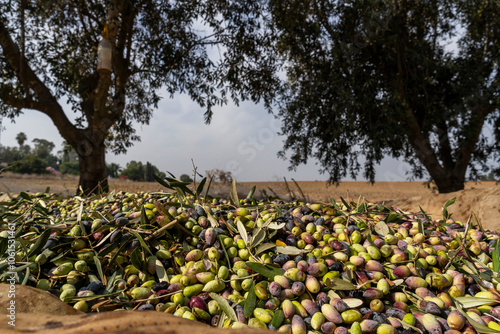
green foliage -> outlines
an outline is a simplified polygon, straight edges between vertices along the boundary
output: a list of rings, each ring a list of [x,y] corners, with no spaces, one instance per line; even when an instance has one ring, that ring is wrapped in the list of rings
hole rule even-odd
[[[22,159],[23,155],[19,150],[18,148],[14,147],[0,146],[0,162],[5,163],[9,163],[18,160]]]
[[[237,104],[244,99],[271,105],[270,93],[276,89],[278,63],[273,55],[262,52],[271,42],[267,36],[259,33],[268,20],[262,16],[264,3],[257,1],[236,1],[216,0],[191,1],[181,0],[148,0],[144,2],[111,0],[94,2],[57,0],[20,2],[0,0],[0,66],[2,73],[0,84],[0,115],[14,118],[27,108],[37,110],[49,116],[65,140],[80,153],[86,173],[81,173],[80,185],[86,190],[96,187],[103,180],[105,161],[101,152],[124,153],[139,137],[136,133],[136,123],[148,125],[165,89],[169,95],[184,93],[205,110],[205,121],[210,122],[214,107],[226,104],[231,99]],[[108,38],[113,49],[112,73],[98,73],[97,68],[97,51],[105,25],[108,24]],[[76,117],[68,117],[59,101],[67,102]],[[20,17],[24,17],[24,35],[29,37],[22,40]],[[25,40],[24,48],[17,41]],[[58,34],[48,33],[48,29]],[[245,31],[252,34],[245,36]]]
[[[21,160],[15,161],[11,164],[13,167],[9,170],[16,173],[31,174],[40,174],[47,173],[46,168],[50,165],[48,165],[47,161],[33,154],[26,154]]]
[[[193,182],[193,179],[187,174],[183,174],[181,175],[180,175],[179,179],[183,182]]]
[[[111,164],[106,164],[106,172],[108,176],[114,178],[118,178],[122,169],[121,166],[115,163],[109,163]]]
[[[122,170],[121,175],[127,176],[128,179],[135,181],[141,181],[152,182],[154,181],[153,174],[159,175],[161,177],[165,177],[165,173],[159,171],[157,167],[148,162],[144,166],[142,162],[138,162],[134,160],[130,161],[132,162],[127,163],[126,168]]]
[[[312,157],[320,161],[322,172],[329,174],[329,181],[336,182],[349,174],[355,178],[362,169],[366,178],[375,181],[375,166],[387,155],[405,160],[411,167],[411,175],[422,177],[427,170],[442,193],[462,189],[467,170],[474,179],[480,170],[487,170],[488,158],[500,159],[500,147],[496,144],[500,138],[499,84],[500,74],[498,67],[500,47],[500,1],[472,1],[442,0],[428,2],[358,1],[335,1],[285,0],[269,2],[277,32],[279,53],[286,59],[286,72],[288,80],[284,85],[286,93],[279,98],[279,115],[282,119],[282,131],[286,138],[280,157],[288,157],[292,170]],[[486,121],[496,129],[489,135],[481,132]]]
[[[59,167],[59,172],[63,173],[61,174],[79,175],[80,171],[79,170],[79,162],[77,161],[70,161],[72,162],[67,161],[62,163],[61,164]]]

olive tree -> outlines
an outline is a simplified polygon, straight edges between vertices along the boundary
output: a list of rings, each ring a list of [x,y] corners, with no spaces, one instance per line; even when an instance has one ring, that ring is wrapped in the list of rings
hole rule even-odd
[[[426,170],[442,194],[463,189],[466,175],[476,179],[479,171],[488,169],[489,158],[498,159],[500,136],[499,91],[500,2],[480,0],[393,1],[379,0],[368,1],[284,0],[270,0],[269,4],[278,36],[277,41],[278,52],[286,59],[286,93],[279,97],[279,115],[283,121],[282,131],[286,138],[281,156],[289,158],[292,169],[314,157],[318,159],[322,167],[321,171],[329,174],[330,181],[335,182],[349,174],[355,177],[363,168],[366,179],[373,181],[375,176],[375,166],[385,156],[400,158],[412,165],[412,175],[422,177]],[[496,132],[488,136],[482,131],[487,122]],[[360,157],[364,157],[364,167],[360,161]]]
[[[266,24],[260,1],[188,0],[0,0],[0,115],[14,118],[22,112],[41,112],[50,117],[63,139],[78,152],[80,175],[79,186],[86,192],[107,189],[105,154],[107,150],[116,153],[124,153],[138,138],[134,128],[135,123],[147,124],[160,99],[162,89],[169,94],[184,93],[205,109],[205,121],[210,122],[213,107],[231,100],[237,103],[245,99],[270,105],[268,93],[276,86],[276,59],[260,50],[269,43],[265,35],[254,33]],[[97,71],[98,46],[103,36],[109,41],[112,52],[111,71]],[[72,110],[65,110],[64,103],[68,103]]]

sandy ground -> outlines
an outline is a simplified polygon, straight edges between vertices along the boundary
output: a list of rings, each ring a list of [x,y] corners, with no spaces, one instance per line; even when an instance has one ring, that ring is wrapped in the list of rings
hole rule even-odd
[[[500,185],[493,182],[467,182],[464,191],[445,194],[437,194],[420,182],[377,182],[372,184],[365,182],[343,182],[338,186],[319,181],[300,181],[296,183],[290,181],[286,182],[262,182],[238,183],[238,192],[240,197],[245,197],[254,184],[257,188],[255,195],[259,198],[264,197],[264,192],[269,196],[277,196],[286,200],[291,197],[304,198],[309,202],[329,202],[331,197],[340,202],[340,197],[351,201],[365,200],[369,202],[384,203],[408,211],[420,211],[419,206],[436,219],[442,216],[442,207],[449,199],[456,198],[456,203],[447,209],[453,213],[453,219],[466,221],[469,216],[475,214],[486,228],[500,231]],[[77,177],[67,177],[59,178],[51,175],[42,177],[19,176],[14,174],[6,173],[0,179],[0,192],[20,193],[20,191],[39,192],[50,186],[50,192],[59,193],[66,196],[75,194],[78,181]],[[141,182],[123,181],[110,179],[110,188],[119,191],[126,191],[133,192],[166,190],[161,185],[155,182]],[[211,194],[227,198],[231,185],[217,184],[211,187]]]

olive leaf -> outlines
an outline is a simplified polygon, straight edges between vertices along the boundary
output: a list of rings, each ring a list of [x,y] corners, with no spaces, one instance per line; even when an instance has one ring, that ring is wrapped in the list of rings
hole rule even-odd
[[[261,244],[264,240],[266,236],[266,233],[263,229],[259,228],[258,228],[255,233],[252,237],[250,243],[249,248],[252,248],[257,246]]]
[[[26,269],[26,272],[23,279],[21,283],[21,285],[26,285],[28,281],[30,272],[30,268],[28,266]]]
[[[258,263],[254,262],[249,262],[248,261],[247,266],[254,271],[268,278],[273,279],[274,279],[274,276],[278,275],[282,275],[286,272],[282,269],[268,266]]]
[[[101,263],[98,256],[94,256],[94,262],[96,266],[98,273],[102,283],[105,284],[106,282],[105,277],[103,273]]]
[[[353,284],[349,282],[339,278],[327,278],[325,281],[325,285],[335,290],[356,290],[356,286]]]
[[[146,243],[145,242],[141,235],[137,232],[133,230],[130,230],[131,233],[137,238],[143,249],[145,249],[148,253],[153,254]]]
[[[35,243],[31,248],[27,255],[28,258],[35,254],[37,254],[46,243],[49,237],[50,237],[51,231],[50,229],[46,229],[40,236]]]
[[[406,322],[402,320],[391,317],[388,317],[388,319],[392,319],[397,320],[400,322],[404,329],[411,329],[419,333],[423,334],[423,332],[419,329],[416,327],[412,326]]]
[[[239,207],[240,205],[240,204],[237,192],[236,184],[236,180],[234,178],[232,181],[232,185],[230,195],[230,200],[234,206]]]
[[[285,318],[285,316],[283,310],[279,309],[275,311],[272,320],[272,325],[274,328],[278,328],[283,322]]]
[[[256,186],[254,185],[249,192],[246,198],[246,199],[251,201],[252,199],[253,201],[253,197],[256,189]]]
[[[246,298],[243,310],[244,311],[244,315],[247,319],[253,315],[253,310],[255,309],[256,303],[256,302],[255,286],[253,282],[248,292],[247,298]]]
[[[496,243],[494,244],[494,248],[492,254],[492,258],[493,270],[498,276],[498,273],[500,269],[500,239],[497,239]]]
[[[216,293],[210,292],[209,294],[212,299],[216,301],[221,309],[232,321],[237,322],[238,320],[235,312],[233,308],[231,307],[226,299]]]
[[[360,299],[354,298],[347,298],[342,300],[347,304],[349,308],[356,308],[364,304],[364,301]]]
[[[107,284],[106,289],[108,291],[112,291],[113,284],[118,273],[118,271],[114,271],[110,278],[107,280]]]
[[[451,214],[449,214],[447,208],[451,205],[455,203],[455,199],[457,198],[453,198],[453,199],[448,200],[445,204],[442,209],[443,219],[446,220],[450,218],[451,216]]]
[[[287,246],[281,247],[283,246],[277,246],[276,248],[276,252],[279,253],[289,255],[298,255],[302,253],[306,253],[310,251],[310,250],[299,249],[299,248],[292,246]]]
[[[156,259],[155,264],[156,270],[156,274],[160,282],[165,282],[169,283],[168,276],[164,267],[160,260]]]
[[[268,228],[275,230],[278,230],[282,228],[286,225],[285,223],[281,223],[279,224],[275,222],[268,224]]]
[[[269,249],[276,247],[276,245],[272,243],[265,243],[261,245],[255,250],[255,255],[257,255]]]
[[[236,223],[237,228],[241,237],[247,246],[248,246],[248,237],[247,232],[244,225],[243,224],[239,219]]]
[[[212,228],[216,228],[219,225],[217,221],[212,215],[210,212],[210,207],[206,206],[203,206],[204,209],[207,215],[207,218],[210,223],[212,227]]]
[[[471,297],[467,297],[463,296],[465,297],[459,297],[453,298],[462,305],[462,307],[467,309],[472,308],[483,305],[491,305],[495,304],[500,303],[500,301],[484,298]]]
[[[500,332],[500,331],[492,329],[484,325],[479,323],[470,317],[463,309],[460,304],[462,303],[455,301],[455,306],[459,312],[463,315],[474,328],[478,333],[490,334],[499,334]]]
[[[390,230],[386,223],[382,221],[379,221],[374,227],[375,232],[381,236],[383,236],[383,237],[390,233]]]

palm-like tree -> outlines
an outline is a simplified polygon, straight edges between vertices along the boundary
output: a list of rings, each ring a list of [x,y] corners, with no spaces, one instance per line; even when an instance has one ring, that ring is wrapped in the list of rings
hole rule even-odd
[[[16,137],[16,141],[17,141],[20,147],[21,149],[22,147],[23,146],[25,141],[27,140],[27,135],[23,132],[19,132],[21,133],[18,133]]]

